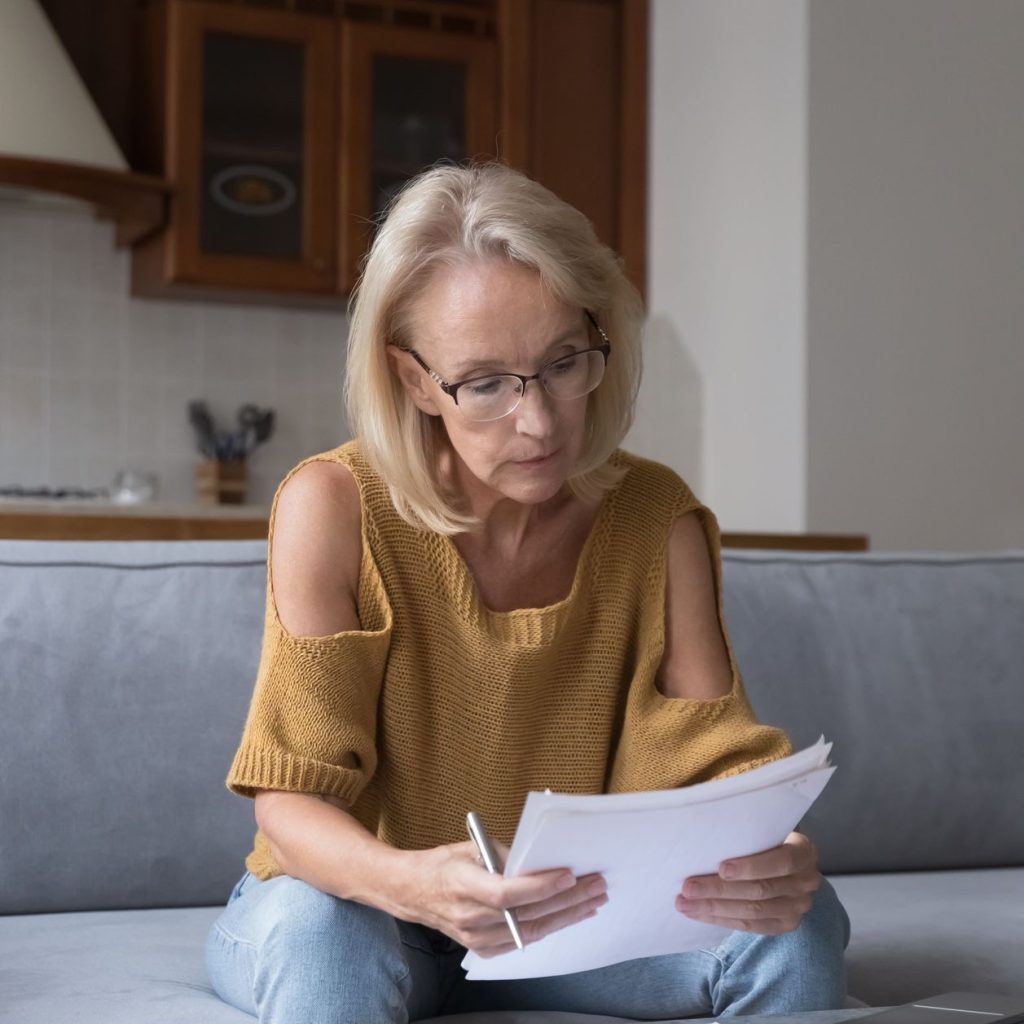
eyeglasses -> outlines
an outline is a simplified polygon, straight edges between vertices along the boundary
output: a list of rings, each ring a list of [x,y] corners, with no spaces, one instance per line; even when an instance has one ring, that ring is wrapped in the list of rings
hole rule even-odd
[[[597,388],[603,378],[611,346],[608,338],[589,311],[584,311],[602,339],[603,344],[560,357],[546,364],[535,374],[529,376],[512,373],[482,376],[449,384],[429,367],[415,350],[407,349],[423,369],[455,403],[466,418],[476,422],[486,422],[499,419],[513,412],[522,400],[529,382],[535,380],[556,400],[573,400],[584,396]]]

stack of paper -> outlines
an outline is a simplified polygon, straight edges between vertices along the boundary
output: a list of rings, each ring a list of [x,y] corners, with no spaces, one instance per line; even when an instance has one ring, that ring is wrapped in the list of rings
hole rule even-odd
[[[726,928],[692,920],[675,909],[674,901],[687,877],[717,873],[721,861],[760,852],[779,845],[796,826],[822,790],[835,769],[827,763],[831,746],[822,736],[816,744],[786,758],[735,776],[669,791],[581,796],[532,792],[528,796],[503,874],[508,877],[554,868],[570,868],[577,877],[599,871],[607,881],[609,900],[595,916],[553,933],[521,950],[486,959],[470,951],[462,962],[471,981],[551,976],[592,969],[635,958],[690,951],[719,944],[729,932]]]

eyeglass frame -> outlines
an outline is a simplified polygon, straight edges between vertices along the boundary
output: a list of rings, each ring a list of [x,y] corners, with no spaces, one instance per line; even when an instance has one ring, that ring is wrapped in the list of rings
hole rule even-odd
[[[537,373],[529,376],[511,372],[484,374],[453,383],[448,383],[427,364],[415,349],[404,348],[439,387],[458,406],[457,392],[462,386],[495,377],[514,377],[522,382],[522,391],[515,406],[497,419],[503,418],[515,411],[525,394],[528,383],[535,380],[543,387],[539,377],[550,367],[567,358],[594,351],[603,353],[605,368],[610,355],[611,345],[609,338],[597,322],[590,310],[584,310],[586,315],[603,340],[603,344],[558,357],[544,364]]]

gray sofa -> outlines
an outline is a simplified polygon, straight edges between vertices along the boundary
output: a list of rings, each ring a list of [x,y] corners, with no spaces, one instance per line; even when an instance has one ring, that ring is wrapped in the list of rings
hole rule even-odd
[[[259,654],[265,582],[265,542],[44,542],[0,541],[0,1020],[13,1024],[214,1024],[252,1020],[216,1000],[205,979],[201,951],[208,927],[241,871],[254,827],[251,803],[228,794],[222,783],[242,725]],[[873,1006],[889,1005],[953,989],[1024,993],[1024,552],[987,555],[878,554],[856,555],[725,552],[726,615],[752,700],[762,719],[788,728],[798,746],[824,735],[833,740],[837,773],[805,824],[853,921],[848,957],[851,994]]]

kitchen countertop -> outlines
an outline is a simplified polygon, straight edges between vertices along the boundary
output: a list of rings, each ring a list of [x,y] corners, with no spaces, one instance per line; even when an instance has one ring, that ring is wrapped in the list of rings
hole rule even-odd
[[[270,506],[243,504],[206,505],[195,502],[170,503],[166,502],[118,503],[99,499],[71,500],[61,499],[45,500],[0,496],[0,515],[9,514],[27,515],[124,516],[163,518],[258,519],[269,520]]]

